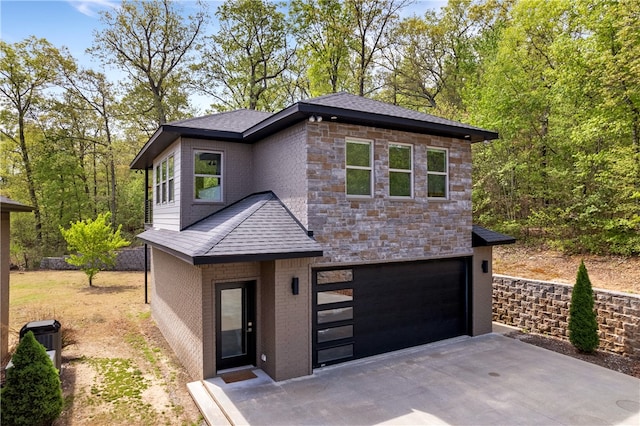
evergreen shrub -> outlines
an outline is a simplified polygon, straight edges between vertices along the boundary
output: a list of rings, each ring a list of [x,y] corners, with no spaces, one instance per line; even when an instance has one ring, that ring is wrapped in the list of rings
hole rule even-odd
[[[63,403],[61,384],[58,371],[54,366],[45,349],[34,337],[33,332],[29,331],[23,336],[12,358],[13,367],[6,371],[6,382],[0,393],[0,404],[2,425],[49,425],[61,414]]]
[[[576,282],[573,288],[569,315],[569,339],[573,346],[581,352],[592,353],[596,350],[599,344],[598,326],[596,314],[594,310],[594,299],[592,287],[584,261],[582,261],[577,274]]]

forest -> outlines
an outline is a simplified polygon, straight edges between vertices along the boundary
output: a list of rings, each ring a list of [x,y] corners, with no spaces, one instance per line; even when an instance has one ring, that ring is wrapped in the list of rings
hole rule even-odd
[[[444,7],[418,15],[406,12],[412,0],[290,0],[283,4],[265,0],[228,0],[223,3],[197,2],[193,13],[185,11],[183,2],[175,0],[123,0],[120,7],[101,12],[102,29],[96,30],[88,52],[103,67],[87,70],[63,47],[33,36],[15,43],[0,42],[0,193],[35,208],[34,214],[12,214],[11,261],[27,268],[37,267],[40,257],[64,254],[66,247],[59,228],[106,212],[130,239],[144,227],[144,175],[129,170],[128,164],[160,124],[194,116],[240,108],[275,111],[304,98],[345,91],[497,131],[500,139],[473,145],[473,222],[514,236],[528,243],[575,253],[634,255],[640,254],[640,3],[636,0],[450,0]],[[207,98],[210,106],[204,112],[194,105],[193,95]],[[118,70],[118,80],[107,74],[106,69]]]

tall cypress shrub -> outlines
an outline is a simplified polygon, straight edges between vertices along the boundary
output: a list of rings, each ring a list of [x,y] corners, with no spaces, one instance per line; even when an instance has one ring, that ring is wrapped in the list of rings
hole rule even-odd
[[[13,367],[6,371],[6,383],[0,394],[0,404],[2,425],[49,425],[61,414],[63,403],[61,384],[58,372],[47,354],[45,349],[35,338],[30,330],[23,336],[12,358]]]
[[[573,346],[582,352],[589,353],[593,353],[597,348],[599,344],[598,326],[596,314],[594,310],[594,299],[592,287],[584,261],[582,261],[577,274],[576,282],[573,288],[571,300],[569,323],[569,339]]]

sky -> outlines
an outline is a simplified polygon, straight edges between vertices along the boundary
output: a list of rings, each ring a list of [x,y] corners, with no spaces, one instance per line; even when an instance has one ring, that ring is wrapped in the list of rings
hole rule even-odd
[[[38,38],[44,38],[58,48],[66,46],[81,66],[101,71],[114,79],[121,78],[122,74],[118,72],[103,69],[99,62],[85,52],[92,45],[94,32],[102,28],[99,12],[115,8],[120,4],[120,0],[0,0],[0,38],[5,42],[12,44],[20,41],[32,35]],[[418,0],[404,13],[422,15],[429,9],[438,9],[446,4],[447,0]],[[210,4],[210,15],[215,19],[215,9],[223,1],[213,0],[207,0]],[[195,4],[193,0],[184,0],[184,9],[188,12],[191,6]]]

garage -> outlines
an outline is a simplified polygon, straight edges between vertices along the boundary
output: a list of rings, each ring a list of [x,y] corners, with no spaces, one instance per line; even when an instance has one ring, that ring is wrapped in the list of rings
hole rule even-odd
[[[319,268],[313,270],[313,368],[428,343],[469,333],[470,314],[469,309],[470,257],[423,261]]]

